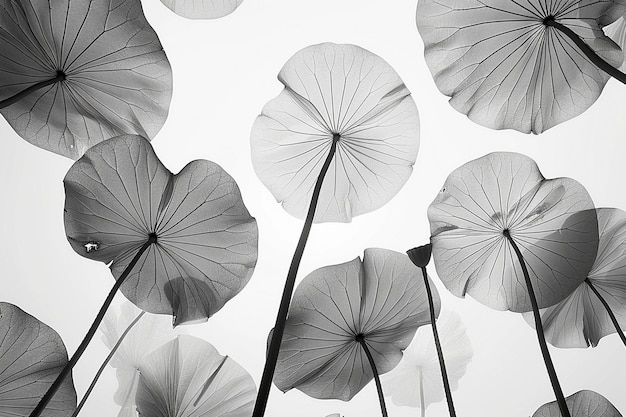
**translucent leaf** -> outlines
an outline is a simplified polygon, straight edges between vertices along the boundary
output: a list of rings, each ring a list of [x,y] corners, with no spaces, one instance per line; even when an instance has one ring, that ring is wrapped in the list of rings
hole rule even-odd
[[[141,364],[139,386],[136,399],[139,416],[148,417],[247,417],[251,415],[256,395],[256,388],[250,375],[238,364],[227,356],[221,356],[211,344],[200,339],[191,336],[181,335],[148,356]]]
[[[14,305],[0,301],[0,416],[29,416],[68,361],[66,349],[60,337],[54,330]],[[41,415],[45,417],[70,417],[76,409],[77,400],[71,373],[66,378]]]
[[[606,35],[610,38],[618,45],[619,45],[622,51],[626,50],[626,21],[623,15],[620,18],[611,24],[603,28]],[[618,69],[623,72],[626,71],[626,63],[623,58],[622,64]]]
[[[381,378],[386,396],[391,396],[395,405],[402,406],[421,407],[421,398],[424,398],[424,410],[431,404],[444,400],[445,396],[440,367],[431,325],[427,325],[419,328],[409,347],[405,350],[402,360],[393,370]],[[458,388],[458,381],[465,373],[466,367],[471,361],[473,354],[473,348],[458,314],[443,309],[437,321],[437,328],[445,361],[449,384],[453,391]]]
[[[520,264],[512,246],[504,234],[507,229],[523,255],[539,307],[544,308],[555,304],[567,297],[587,276],[595,259],[598,245],[598,224],[592,200],[582,185],[568,178],[545,179],[532,159],[520,154],[510,153],[492,153],[461,166],[451,173],[439,194],[428,209],[435,266],[439,277],[454,295],[462,297],[467,293],[482,303],[497,310],[530,311],[531,305]]]
[[[396,72],[381,58],[357,46],[325,43],[308,47],[296,53],[281,69],[278,79],[286,87],[277,97],[267,103],[253,125],[251,136],[252,161],[257,175],[287,212],[299,218],[304,218],[310,203],[315,183],[331,147],[334,135],[339,135],[336,151],[323,183],[314,222],[350,222],[353,216],[372,211],[382,206],[396,194],[410,176],[419,145],[419,119],[417,109],[409,92]]]
[[[546,339],[555,346],[565,348],[596,346],[601,338],[617,332],[604,306],[587,284],[583,282],[572,294],[558,304],[540,311]],[[598,226],[600,236],[597,257],[588,277],[595,289],[600,293],[611,309],[619,323],[621,328],[626,329],[626,212],[618,209],[597,209]],[[533,316],[525,313],[524,317],[528,323],[534,326]]]
[[[177,14],[186,18],[195,19],[213,19],[225,16],[235,11],[244,0],[161,0],[163,4],[173,11]]]
[[[582,390],[566,398],[566,403],[572,417],[622,417],[618,410],[605,398],[601,395],[595,392],[587,390]],[[561,415],[557,401],[542,405],[533,415],[533,417],[560,417]]]
[[[243,288],[252,274],[257,258],[257,226],[244,204],[235,181],[217,164],[204,160],[192,161],[174,176],[158,160],[149,142],[138,136],[127,135],[114,138],[93,147],[71,167],[64,181],[66,190],[65,223],[67,237],[75,251],[82,256],[110,264],[113,275],[118,278],[153,233],[158,241],[149,246],[120,289],[128,299],[143,310],[154,313],[175,315],[175,324],[208,319]]]
[[[571,29],[602,58],[614,66],[622,65],[623,55],[616,44],[603,34],[601,27],[615,20],[617,0],[446,0],[419,0],[417,10],[417,26],[424,42],[425,58],[439,90],[451,98],[450,103],[456,110],[466,115],[474,122],[493,129],[513,129],[526,133],[540,133],[580,114],[593,104],[600,94],[609,77],[586,57],[569,38],[555,28],[544,25],[543,20],[549,17]]]
[[[378,373],[383,374],[396,366],[402,357],[402,352],[409,344],[419,326],[430,323],[430,315],[424,282],[418,269],[414,266],[406,255],[383,249],[365,249],[363,261],[358,258],[346,263],[321,268],[306,276],[295,291],[290,308],[274,378],[276,386],[285,392],[294,387],[315,398],[349,400],[373,379],[372,369],[361,345],[355,338],[362,334],[373,357]],[[439,296],[435,291],[433,296],[437,315],[440,308]]]
[[[66,79],[36,91],[0,111],[20,136],[37,146],[76,160],[90,147],[106,139],[125,133],[141,135],[152,139],[166,120],[172,92],[171,68],[157,36],[146,20],[139,0],[57,0],[54,5],[44,0],[0,0],[0,100],[4,100],[39,82],[55,78],[58,72],[65,73]]]

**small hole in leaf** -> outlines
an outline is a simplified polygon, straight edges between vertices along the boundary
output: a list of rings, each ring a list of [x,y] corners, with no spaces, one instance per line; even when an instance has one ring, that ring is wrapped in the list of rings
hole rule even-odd
[[[86,250],[87,253],[90,253],[98,250],[99,248],[99,242],[93,241],[86,243],[84,246]]]

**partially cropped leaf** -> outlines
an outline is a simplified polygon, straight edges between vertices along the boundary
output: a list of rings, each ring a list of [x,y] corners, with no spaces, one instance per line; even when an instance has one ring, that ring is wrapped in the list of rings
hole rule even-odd
[[[29,416],[68,361],[66,349],[59,335],[51,328],[12,304],[0,302],[0,416],[25,417]],[[77,401],[72,376],[68,375],[41,415],[45,417],[70,417],[75,410]]]
[[[601,301],[584,281],[572,294],[558,304],[540,311],[545,335],[548,342],[557,347],[566,348],[596,346],[602,337],[615,333],[616,329]],[[626,329],[626,212],[618,209],[601,208],[597,210],[597,214],[600,237],[597,256],[592,268],[588,275],[588,279],[610,307],[622,329]],[[526,321],[534,326],[533,315],[524,314]]]
[[[278,96],[266,104],[253,126],[251,137],[252,160],[256,173],[288,213],[304,219],[310,203],[315,183],[330,149],[334,137],[338,139],[336,151],[323,183],[314,222],[350,222],[353,216],[375,210],[390,200],[400,189],[409,177],[416,159],[419,143],[419,119],[417,109],[410,93],[394,69],[381,58],[357,46],[325,43],[308,47],[296,53],[281,69],[277,79],[286,87]]]
[[[373,372],[362,347],[355,337],[362,336],[370,351],[379,374],[386,373],[397,365],[419,326],[430,323],[430,316],[424,282],[419,271],[405,255],[384,249],[366,249],[362,261],[358,258],[346,263],[321,268],[306,276],[295,291],[289,312],[274,379],[276,386],[284,391],[296,388],[315,398],[333,398],[348,401],[373,379]],[[440,308],[439,295],[435,292],[433,296],[437,315]]]
[[[601,395],[595,392],[587,390],[582,390],[566,398],[566,403],[572,417],[622,417],[618,410],[605,398]],[[541,406],[533,415],[533,417],[560,417],[561,413],[558,405],[555,401]]]
[[[142,246],[153,236],[157,239],[144,253],[120,289],[127,298],[140,308],[148,312],[175,315],[175,324],[208,319],[247,284],[256,263],[258,234],[256,222],[246,209],[235,181],[217,164],[204,160],[192,161],[175,175],[168,171],[155,154],[149,142],[138,136],[127,135],[114,138],[93,147],[71,167],[64,181],[66,190],[65,223],[67,237],[75,251],[82,256],[109,264],[114,276],[119,277]]]
[[[624,51],[626,48],[626,19],[622,16],[613,23],[605,27],[604,30],[605,34],[615,42]],[[620,65],[619,70],[623,72],[626,71],[626,60],[623,56],[621,67]]]
[[[602,58],[610,64],[619,67],[623,61],[623,52],[602,32],[602,27],[611,23],[617,18],[618,0],[419,0],[417,11],[417,26],[424,42],[425,58],[437,86],[442,93],[451,97],[449,104],[478,124],[495,129],[513,129],[527,133],[539,133],[581,114],[597,100],[609,77],[589,60],[572,41],[561,32],[544,24],[544,19],[551,17],[573,31]]]
[[[251,377],[242,367],[229,357],[220,355],[211,344],[195,337],[181,335],[151,354],[143,360],[139,370],[141,374],[136,399],[139,416],[146,417],[249,417],[252,413],[256,392],[255,384]]]
[[[43,0],[0,0],[0,100],[4,100],[37,83],[54,78],[61,72],[66,78],[36,91],[0,111],[20,136],[37,146],[76,160],[90,147],[104,140],[124,133],[137,134],[152,139],[166,120],[172,92],[172,79],[171,68],[156,34],[145,18],[139,0],[58,0],[53,3]]]
[[[192,19],[216,19],[227,15],[235,11],[244,0],[161,0],[163,4],[180,16]]]
[[[449,175],[442,189],[428,210],[432,236],[433,256],[438,276],[454,295],[462,297],[467,293],[482,303],[497,310],[530,311],[531,305],[520,263],[511,244],[505,235],[506,230],[518,246],[526,263],[539,308],[549,307],[564,299],[586,278],[595,260],[598,244],[598,224],[592,200],[582,185],[569,178],[545,179],[532,159],[520,154],[510,153],[491,153],[458,168]]]

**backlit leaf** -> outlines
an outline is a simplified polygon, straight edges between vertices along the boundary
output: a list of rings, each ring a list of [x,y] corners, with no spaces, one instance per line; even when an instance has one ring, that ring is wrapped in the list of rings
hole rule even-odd
[[[177,14],[184,17],[194,19],[213,19],[225,16],[235,11],[244,0],[161,0],[164,5],[165,5]]]
[[[605,27],[604,30],[605,34],[615,42],[624,51],[626,48],[626,21],[623,15],[613,23]],[[618,69],[623,72],[626,70],[626,63],[623,58],[622,64]]]
[[[595,392],[587,390],[582,390],[566,398],[566,403],[572,417],[622,417],[618,410],[605,398],[601,395]],[[537,410],[532,417],[560,417],[561,415],[558,404],[555,401],[544,405]]]

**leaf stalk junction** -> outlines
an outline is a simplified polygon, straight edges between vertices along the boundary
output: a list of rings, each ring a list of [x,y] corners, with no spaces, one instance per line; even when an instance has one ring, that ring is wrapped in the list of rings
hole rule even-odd
[[[367,358],[371,367],[374,377],[378,395],[380,405],[382,414],[383,417],[388,417],[382,387],[377,369],[374,360],[368,347],[363,334],[359,334],[355,336],[355,341],[359,343],[364,351]]]
[[[66,74],[61,70],[57,70],[56,76],[50,79],[39,82],[4,100],[0,101],[0,109],[4,108],[11,105],[27,96],[32,93],[47,86],[60,82],[64,81],[66,78]]]
[[[619,324],[613,312],[608,304],[598,291],[593,285],[591,281],[586,277],[585,282],[586,284],[598,298],[606,310],[615,328],[617,333],[626,347],[626,337]]]

